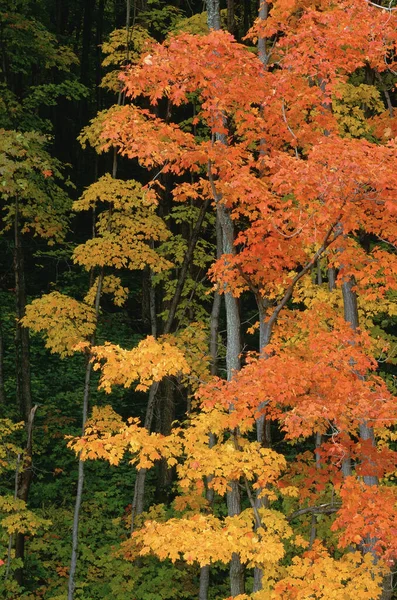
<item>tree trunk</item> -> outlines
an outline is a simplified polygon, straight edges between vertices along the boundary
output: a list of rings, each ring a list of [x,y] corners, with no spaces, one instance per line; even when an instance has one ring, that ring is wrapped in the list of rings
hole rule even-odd
[[[354,332],[359,327],[359,318],[357,304],[357,297],[353,289],[355,282],[351,277],[348,281],[343,283],[342,287],[344,306],[344,318],[351,326]],[[390,600],[393,596],[393,573],[389,573],[383,578],[382,591],[380,600]],[[375,445],[375,438],[373,428],[368,426],[367,421],[362,421],[359,427],[361,440],[371,440],[373,445]],[[376,475],[365,475],[363,478],[365,484],[371,486],[376,486],[380,484]],[[368,539],[367,546],[364,550],[365,553],[373,553],[375,563],[377,560],[377,556],[374,554],[372,544],[375,540]],[[350,472],[344,474],[351,475],[351,465]]]
[[[226,361],[227,381],[231,380],[235,372],[239,371],[241,366],[240,361],[241,342],[240,337],[240,320],[238,300],[228,291],[225,295],[227,342],[226,347]],[[229,211],[222,202],[216,190],[212,176],[210,165],[208,173],[212,188],[222,235],[222,248],[223,254],[235,254],[234,239],[234,227]],[[239,555],[234,553],[230,565],[230,587],[232,598],[244,593],[244,567],[241,562]],[[228,516],[234,516],[241,513],[241,503],[239,485],[237,481],[232,481],[230,485],[230,490],[227,495]],[[220,23],[219,0],[207,0],[207,21],[209,29],[220,30]],[[225,136],[217,135],[216,140],[226,144]],[[233,410],[232,404],[229,410]]]
[[[84,461],[79,459],[78,468],[78,476],[72,532],[72,549],[68,585],[68,600],[73,600],[75,587],[75,575],[77,566],[78,552],[79,519],[83,493],[84,483]],[[84,435],[85,427],[88,415],[92,369],[91,357],[87,357],[87,361],[85,375],[83,396],[82,419],[82,435]],[[102,292],[103,272],[99,277],[95,301],[95,308],[96,320],[98,320],[100,304],[100,300]]]
[[[23,458],[22,468],[17,477],[17,498],[27,503],[33,474],[32,469],[33,426],[34,418],[37,408],[36,404],[31,410],[28,417],[26,425],[27,433],[27,440],[26,447]],[[24,561],[25,551],[25,533],[17,533],[15,539],[15,558]],[[19,585],[23,585],[23,577],[24,571],[23,566],[16,569],[14,576]]]
[[[219,319],[221,304],[221,295],[215,290],[212,308],[210,322],[210,344],[211,366],[211,375],[217,376],[218,350]],[[199,600],[207,600],[210,580],[210,565],[206,565],[200,568]],[[216,222],[217,250],[217,259],[222,255],[222,232],[220,226],[219,220],[217,217]],[[214,498],[214,490],[208,485],[213,477],[208,477],[206,483],[206,498],[208,502],[208,506],[211,511]],[[215,445],[216,441],[215,435],[210,432],[209,439],[209,447],[211,448]]]
[[[159,394],[159,401],[157,405],[160,415],[160,430],[161,434],[166,436],[171,433],[172,425],[175,419],[174,381],[169,377],[161,383],[162,394]],[[159,462],[159,473],[157,478],[156,495],[156,503],[162,503],[167,504],[170,500],[170,494],[174,469],[169,467],[166,459],[162,458]]]
[[[19,219],[19,208],[18,199],[16,199],[15,208],[14,237],[14,265],[15,287],[16,309],[16,316],[17,320],[15,334],[16,362],[16,395],[21,416],[27,424],[32,407],[31,388],[30,356],[29,345],[29,333],[28,329],[21,326],[20,321],[25,314],[26,302],[26,290],[24,264],[24,258]]]
[[[16,352],[16,395],[19,411],[26,424],[28,440],[21,471],[18,478],[18,484],[17,497],[27,503],[32,477],[31,463],[32,451],[32,442],[31,431],[36,408],[32,409],[29,334],[28,329],[21,326],[20,321],[25,314],[26,302],[26,289],[24,265],[24,257],[19,218],[19,203],[17,197],[15,203],[14,236],[14,267],[16,310],[15,348]],[[24,560],[25,538],[24,534],[16,534],[15,551],[15,557]],[[23,566],[15,571],[15,578],[20,586],[23,582]]]
[[[233,36],[235,32],[235,9],[234,0],[227,0],[227,28],[229,32],[230,32]]]
[[[4,340],[1,322],[0,323],[0,412],[0,416],[3,417],[5,416],[4,411],[6,404],[5,384],[4,365]]]
[[[83,19],[82,42],[82,51],[80,65],[81,81],[87,85],[88,84],[90,69],[90,53],[93,30],[93,16],[95,8],[96,0],[84,0],[84,14]]]
[[[207,12],[207,21],[209,29],[218,30],[220,29],[220,0],[207,0],[206,4]]]

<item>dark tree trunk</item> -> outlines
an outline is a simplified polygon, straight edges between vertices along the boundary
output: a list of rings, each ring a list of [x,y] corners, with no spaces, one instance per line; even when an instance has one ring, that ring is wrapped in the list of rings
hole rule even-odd
[[[4,339],[2,326],[0,321],[0,416],[4,417],[4,411],[6,404],[5,382],[4,365]]]
[[[90,53],[93,37],[93,17],[95,9],[96,0],[84,0],[83,30],[82,31],[82,50],[80,66],[81,80],[84,84],[88,85],[90,68]]]
[[[175,418],[174,382],[171,378],[167,378],[161,383],[162,393],[159,398],[158,406],[160,421],[160,432],[164,435],[171,434],[172,424]],[[157,480],[157,490],[156,488],[157,503],[167,503],[169,502],[174,470],[168,466],[166,459],[161,459],[159,463],[159,474]]]
[[[17,477],[17,498],[27,503],[33,474],[32,469],[32,456],[33,434],[33,423],[37,405],[35,405],[31,410],[28,417],[26,425],[27,435],[27,441],[22,463],[22,468]],[[17,533],[15,537],[15,558],[24,561],[25,555],[25,533]],[[16,569],[14,576],[19,585],[23,585],[23,579],[24,571],[23,566]]]
[[[235,33],[235,4],[234,0],[227,0],[227,27],[229,32],[234,35]]]
[[[16,200],[15,211],[14,242],[14,265],[15,287],[16,309],[16,316],[17,320],[15,334],[16,360],[16,395],[21,416],[27,424],[32,406],[31,389],[30,356],[29,347],[29,332],[27,328],[22,327],[19,321],[25,316],[26,302],[26,289],[24,265],[24,258],[19,219],[19,209],[18,200]]]

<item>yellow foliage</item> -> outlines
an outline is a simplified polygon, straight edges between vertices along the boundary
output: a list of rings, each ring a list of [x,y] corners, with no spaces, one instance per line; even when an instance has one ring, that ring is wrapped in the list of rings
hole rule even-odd
[[[12,496],[0,496],[0,520],[1,527],[7,531],[8,535],[11,535],[15,533],[34,534],[42,527],[47,528],[51,525],[51,521],[39,517],[26,508],[26,503],[20,499],[16,499]],[[4,512],[8,515],[1,517],[1,516]]]
[[[208,436],[198,436],[193,423],[184,433],[183,442],[185,458],[184,464],[178,465],[178,472],[179,484],[184,491],[188,491],[205,477],[210,477],[209,486],[215,490],[218,494],[223,495],[227,492],[230,482],[244,477],[249,481],[254,481],[253,489],[262,490],[262,494],[274,500],[275,494],[271,487],[277,481],[287,464],[283,456],[268,448],[262,448],[258,442],[249,442],[245,440],[242,448],[236,448],[231,439],[223,443],[218,436],[218,441],[211,449],[208,444]]]
[[[88,270],[95,267],[112,266],[116,268],[143,269],[148,265],[155,273],[170,268],[172,264],[156,252],[150,242],[155,241],[162,241],[168,238],[169,232],[163,220],[156,215],[157,200],[153,189],[144,189],[142,185],[133,180],[125,181],[113,178],[108,174],[102,177],[85,191],[80,199],[74,203],[74,209],[78,211],[91,209],[99,203],[109,204],[109,208],[98,215],[96,225],[96,237],[77,247],[74,252],[74,261],[83,266]]]
[[[102,278],[102,293],[106,293],[113,296],[113,301],[116,306],[122,306],[128,298],[128,288],[122,286],[120,278],[113,275],[109,275]],[[99,278],[96,279],[88,292],[85,297],[84,300],[87,304],[94,305],[98,288]]]
[[[134,533],[132,540],[125,542],[124,546],[127,551],[142,556],[153,553],[162,560],[168,558],[174,562],[182,557],[189,565],[196,562],[201,566],[219,561],[225,564],[229,562],[233,553],[239,553],[243,562],[247,563],[249,567],[260,566],[265,568],[268,575],[277,573],[279,563],[285,554],[283,541],[292,537],[292,531],[284,516],[276,511],[262,509],[262,517],[264,526],[255,531],[253,512],[250,508],[238,515],[221,519],[211,515],[196,514],[187,518],[171,519],[164,523],[153,521],[146,521],[142,529]]]
[[[115,465],[119,463],[127,450],[135,456],[130,462],[136,464],[139,469],[152,467],[156,460],[165,457],[170,465],[175,464],[175,456],[180,456],[181,448],[177,436],[166,436],[156,433],[149,433],[146,428],[140,426],[139,419],[130,418],[127,423],[123,423],[121,417],[115,413],[111,407],[107,406],[102,408],[94,407],[92,416],[87,422],[83,438],[69,438],[68,446],[78,453],[82,460],[93,459],[104,459]]]
[[[145,188],[138,182],[134,180],[124,180],[112,178],[111,174],[105,174],[85,190],[80,199],[73,203],[73,209],[78,212],[93,208],[100,202],[109,204],[114,210],[127,211],[134,209],[149,209],[157,206],[158,202],[153,188]]]
[[[102,346],[92,347],[92,354],[94,358],[94,370],[102,369],[100,387],[110,394],[112,385],[122,385],[127,388],[131,386],[134,382],[139,381],[136,389],[144,391],[155,381],[159,381],[167,375],[189,374],[190,370],[189,366],[182,352],[175,346],[166,341],[156,339],[150,336],[143,340],[133,350],[126,350],[115,344],[107,343]]]
[[[381,591],[382,569],[380,565],[374,566],[371,554],[363,555],[358,552],[343,555],[339,560],[332,558],[319,542],[316,542],[312,550],[302,557],[293,557],[292,566],[287,568],[288,575],[276,584],[275,589],[270,598],[277,600],[358,600],[373,600],[379,597]],[[265,600],[265,596],[258,595],[254,597],[258,600]],[[266,596],[266,600],[270,597]]]
[[[350,137],[362,137],[371,133],[371,126],[365,114],[366,110],[370,110],[374,113],[383,113],[384,107],[379,90],[374,86],[365,84],[361,84],[357,86],[347,83],[340,83],[336,90],[335,98],[333,100],[333,112],[337,120],[341,134]]]
[[[210,376],[210,370],[211,358],[208,352],[208,337],[209,335],[208,328],[203,322],[190,323],[188,327],[180,330],[168,338],[176,347],[180,349],[184,356],[189,367],[189,372],[188,377],[183,377],[181,382],[190,384],[191,389],[196,390],[198,386],[207,381]]]
[[[0,473],[4,470],[16,468],[16,457],[22,454],[22,449],[11,442],[8,442],[6,438],[15,432],[23,428],[24,424],[23,422],[15,424],[9,419],[0,419]]]
[[[21,321],[22,325],[36,332],[44,332],[47,347],[53,353],[59,353],[61,357],[72,355],[75,351],[75,346],[83,340],[87,340],[93,335],[96,325],[96,318],[94,309],[90,306],[58,292],[53,292],[33,301],[26,308],[26,313]]]
[[[126,29],[117,29],[111,32],[107,41],[102,44],[102,52],[107,56],[102,62],[103,67],[115,67],[115,69],[105,75],[100,86],[116,92],[120,90],[121,84],[118,76],[120,72],[120,68],[128,61],[129,64],[137,61],[141,55],[154,41],[145,29],[136,25],[129,29],[128,36]]]

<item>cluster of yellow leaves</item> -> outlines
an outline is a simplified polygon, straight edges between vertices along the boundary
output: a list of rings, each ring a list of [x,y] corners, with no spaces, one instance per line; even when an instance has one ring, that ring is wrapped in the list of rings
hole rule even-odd
[[[153,189],[147,188],[143,188],[142,184],[134,180],[124,180],[112,178],[110,174],[105,174],[85,190],[80,199],[73,202],[73,209],[77,212],[93,208],[99,203],[103,202],[111,206],[114,210],[127,211],[132,209],[147,208],[148,210],[157,206],[157,200]]]
[[[33,301],[26,308],[26,313],[21,321],[22,325],[36,332],[44,332],[47,347],[53,353],[57,352],[62,357],[72,355],[77,344],[89,339],[94,333],[96,325],[95,310],[90,306],[58,292],[53,292]]]
[[[171,519],[164,523],[147,520],[142,529],[134,533],[132,539],[125,542],[124,547],[128,554],[141,556],[153,553],[162,560],[168,558],[174,562],[182,557],[189,564],[196,562],[201,566],[219,561],[227,565],[234,553],[239,553],[242,561],[247,563],[249,567],[260,566],[265,568],[268,577],[276,575],[279,563],[285,554],[283,541],[292,538],[293,533],[284,516],[279,512],[267,509],[261,509],[262,526],[255,530],[253,511],[249,508],[238,515],[221,519],[213,515],[196,514],[187,518]]]
[[[121,88],[121,84],[119,78],[120,69],[126,62],[133,63],[140,57],[145,49],[148,50],[150,45],[154,41],[149,35],[147,30],[137,25],[129,29],[128,34],[125,28],[113,30],[110,34],[108,40],[102,44],[102,53],[108,56],[102,61],[102,67],[113,67],[115,68],[104,76],[101,83],[101,87],[106,88],[115,92],[119,92]]]
[[[286,466],[285,458],[273,450],[266,448],[261,448],[259,443],[241,439],[242,448],[236,448],[231,439],[223,443],[218,441],[211,449],[208,444],[208,439],[198,439],[192,426],[193,432],[188,429],[184,432],[183,444],[184,452],[187,456],[185,462],[178,466],[179,484],[184,492],[195,486],[199,488],[203,486],[203,477],[210,477],[209,486],[215,490],[218,494],[223,495],[227,492],[230,482],[244,477],[249,481],[254,481],[253,489],[262,490],[262,494],[274,500],[276,497],[274,492],[270,486],[275,484]]]
[[[76,247],[73,256],[75,262],[83,266],[88,270],[95,267],[112,266],[119,269],[123,268],[143,270],[148,265],[155,273],[169,268],[173,265],[167,260],[159,255],[151,246],[150,241],[162,241],[168,238],[169,232],[163,220],[155,214],[157,201],[153,190],[147,189],[134,180],[124,181],[112,178],[108,173],[88,188],[79,200],[74,203],[74,209],[78,211],[85,210],[95,207],[99,203],[105,203],[109,205],[108,209],[101,212],[97,218],[96,227],[96,237]]]
[[[26,508],[26,503],[22,500],[16,499],[12,496],[0,496],[0,520],[1,527],[6,530],[9,535],[16,533],[34,534],[42,527],[47,528],[51,525],[51,521],[39,517]],[[1,517],[4,513],[8,515],[4,517]]]
[[[146,428],[139,425],[139,419],[130,418],[127,423],[123,423],[122,418],[109,406],[99,408],[94,406],[92,417],[87,421],[84,436],[80,438],[71,438],[67,445],[79,454],[82,460],[93,459],[104,459],[115,465],[119,464],[126,451],[135,456],[130,462],[137,465],[138,469],[152,467],[155,461],[163,457],[167,458],[169,466],[175,465],[177,461],[175,457],[181,455],[181,447],[177,437],[167,436],[156,433],[149,433]]]
[[[16,431],[20,430],[24,426],[23,422],[14,424],[10,419],[0,419],[0,472],[4,470],[15,468],[15,458],[20,454],[22,454],[22,450],[12,443],[6,440],[6,438]]]
[[[322,310],[324,313],[324,307],[329,305],[329,309],[324,317],[331,324],[333,320],[332,316],[340,315],[343,311],[343,300],[341,288],[336,288],[332,291],[329,290],[327,283],[320,285],[315,283],[309,274],[300,280],[295,289],[294,298],[297,302],[301,302],[309,309]],[[360,328],[370,331],[374,329],[374,317],[383,313],[389,316],[397,316],[397,304],[394,298],[379,294],[375,299],[364,298],[360,293],[357,298]],[[383,353],[388,350],[388,344],[384,337],[371,337],[371,350],[375,356],[379,356]],[[296,343],[297,339],[290,337],[290,342]],[[287,318],[283,322],[288,323]]]
[[[94,358],[94,370],[101,369],[100,387],[110,394],[112,385],[122,385],[127,388],[131,386],[134,382],[139,381],[136,389],[144,391],[155,381],[159,381],[167,375],[189,374],[190,368],[182,352],[174,345],[165,340],[156,340],[153,336],[149,336],[131,350],[126,350],[115,344],[107,343],[105,345],[92,347],[92,354]]]
[[[278,582],[270,598],[276,600],[358,600],[372,600],[379,597],[381,591],[382,567],[374,565],[371,554],[362,555],[358,552],[346,554],[338,560],[331,557],[319,542],[315,542],[312,550],[307,552],[303,557],[293,557],[291,566],[287,568],[287,576]],[[252,597],[256,600],[265,600],[265,596],[260,593]],[[266,600],[270,597],[266,596]]]
[[[196,390],[201,383],[208,381],[210,374],[210,368],[211,358],[208,351],[208,339],[209,335],[208,328],[204,323],[200,322],[189,323],[189,326],[180,330],[175,334],[169,337],[170,341],[174,343],[176,347],[180,349],[183,353],[186,361],[189,366],[189,372],[188,377],[182,376],[182,383],[188,383],[191,389]]]
[[[102,278],[102,293],[113,295],[113,301],[116,306],[122,306],[126,301],[128,297],[128,288],[122,286],[121,279],[118,277],[113,275],[109,275]],[[97,277],[84,299],[87,304],[94,305],[98,289],[99,279]]]
[[[384,107],[379,91],[374,85],[360,84],[356,86],[349,83],[340,83],[336,87],[334,100],[332,106],[333,111],[339,126],[340,134],[350,137],[363,137],[371,133],[371,127],[365,112],[369,110],[374,113],[383,113]]]

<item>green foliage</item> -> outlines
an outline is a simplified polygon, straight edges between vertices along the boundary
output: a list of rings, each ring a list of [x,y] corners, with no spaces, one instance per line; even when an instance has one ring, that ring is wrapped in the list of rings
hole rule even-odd
[[[181,16],[181,11],[174,6],[161,0],[147,0],[148,10],[142,13],[139,18],[142,23],[155,38],[164,38],[167,32],[173,29]]]
[[[3,231],[12,228],[16,213],[21,222],[23,232],[30,232],[48,240],[49,244],[63,240],[66,232],[71,202],[67,194],[57,181],[62,181],[62,166],[59,160],[52,157],[46,149],[48,141],[45,137],[34,132],[24,133],[13,131],[0,130],[0,171],[1,175],[0,190],[0,197],[5,203],[3,209]]]

